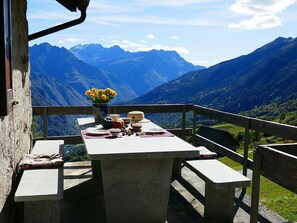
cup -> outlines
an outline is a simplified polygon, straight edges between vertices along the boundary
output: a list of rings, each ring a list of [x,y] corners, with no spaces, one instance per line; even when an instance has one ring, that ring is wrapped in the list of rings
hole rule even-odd
[[[120,114],[110,114],[110,117],[115,121],[116,121],[120,118]]]
[[[124,121],[125,127],[128,127],[131,122],[132,119],[128,117],[123,117],[122,120]]]

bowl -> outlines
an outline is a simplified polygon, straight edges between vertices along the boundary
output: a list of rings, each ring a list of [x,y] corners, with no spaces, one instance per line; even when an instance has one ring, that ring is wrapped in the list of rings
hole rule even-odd
[[[141,132],[142,124],[138,123],[132,123],[131,126],[135,132]]]
[[[124,120],[125,127],[128,127],[131,122],[132,119],[128,117],[122,117],[123,122]]]
[[[117,128],[112,128],[109,130],[112,135],[112,136],[116,137],[121,133],[121,129]]]

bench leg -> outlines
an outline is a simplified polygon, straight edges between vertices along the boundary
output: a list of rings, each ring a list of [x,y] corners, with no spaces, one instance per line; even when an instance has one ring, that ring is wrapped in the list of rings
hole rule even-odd
[[[223,189],[217,190],[207,185],[205,187],[205,197],[204,216],[206,223],[210,222],[213,223],[228,223],[233,222],[234,214],[235,191],[235,189],[234,188],[228,189]]]
[[[24,202],[24,222],[27,223],[59,223],[60,221],[60,200],[51,200],[47,201],[36,201]]]
[[[101,166],[101,161],[99,160],[92,160],[91,163],[92,167],[92,171],[93,179],[102,179]]]

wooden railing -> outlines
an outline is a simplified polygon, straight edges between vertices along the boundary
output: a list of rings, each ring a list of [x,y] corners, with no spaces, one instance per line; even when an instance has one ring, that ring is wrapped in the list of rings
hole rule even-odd
[[[126,114],[130,111],[142,111],[145,113],[155,114],[158,113],[181,113],[182,117],[181,129],[167,129],[172,133],[184,139],[187,136],[192,136],[192,128],[186,128],[186,113],[192,111],[194,105],[182,104],[174,104],[158,105],[154,104],[152,105],[136,105],[114,106],[110,106],[110,113]],[[92,115],[93,111],[91,106],[53,106],[47,107],[41,106],[39,107],[33,106],[33,116],[42,116],[42,127],[43,125],[42,133],[43,137],[36,138],[33,140],[42,139],[61,139],[65,141],[65,144],[78,144],[83,142],[80,136],[48,136],[48,117],[55,115]]]
[[[240,115],[225,112],[203,107],[197,105],[181,104],[170,104],[158,105],[152,104],[154,105],[136,105],[110,106],[110,112],[123,114],[133,110],[139,110],[145,113],[179,113],[182,115],[181,124],[181,129],[168,129],[172,132],[183,139],[187,136],[193,135],[194,145],[203,145],[214,151],[226,156],[231,159],[243,165],[243,174],[247,176],[247,169],[253,169],[253,161],[248,158],[248,149],[250,142],[250,130],[254,130],[260,132],[292,140],[297,141],[297,127],[258,119]],[[244,147],[244,154],[240,155],[232,150],[196,134],[196,121],[198,115],[214,119],[219,121],[236,125],[245,128]],[[75,144],[82,143],[81,136],[48,137],[48,116],[53,115],[92,115],[92,106],[77,106],[63,107],[58,107],[33,107],[33,116],[43,116],[43,139],[63,139],[66,144]],[[189,111],[194,113],[193,129],[190,128],[186,128],[186,116]]]
[[[199,144],[203,145],[207,147],[211,150],[226,156],[231,159],[243,165],[243,175],[247,176],[247,169],[253,169],[253,161],[250,159],[248,159],[248,149],[250,142],[250,130],[254,130],[260,132],[288,139],[297,141],[297,127],[263,120],[240,115],[224,112],[213,109],[203,107],[196,105],[193,106],[194,113],[194,117],[193,132],[196,132],[196,125],[197,115],[199,115],[214,119],[219,121],[236,125],[245,128],[244,147],[244,154],[243,156],[223,146],[209,140],[196,134],[194,138],[194,145]]]

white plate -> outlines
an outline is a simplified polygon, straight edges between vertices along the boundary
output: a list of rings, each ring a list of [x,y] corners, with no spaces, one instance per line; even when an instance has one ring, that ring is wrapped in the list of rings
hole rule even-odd
[[[90,135],[105,135],[110,134],[110,132],[106,130],[95,129],[91,129],[86,131],[88,132],[85,134]]]
[[[150,129],[145,129],[144,131],[145,133],[154,134],[161,134],[166,132],[166,130],[159,128],[148,128]]]

